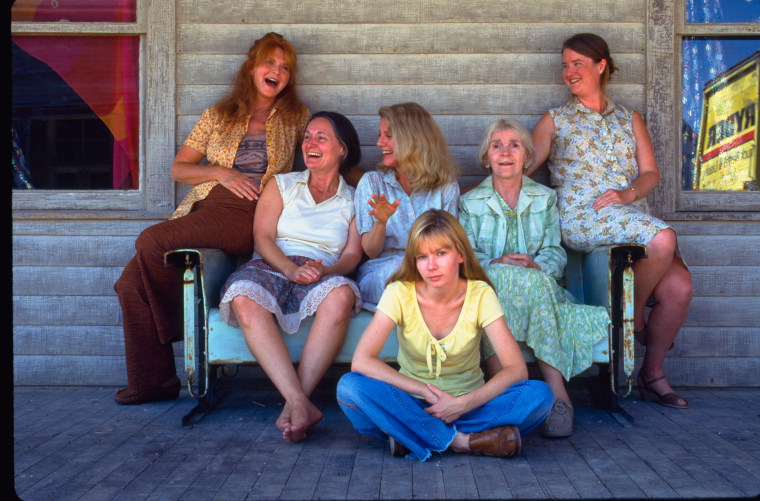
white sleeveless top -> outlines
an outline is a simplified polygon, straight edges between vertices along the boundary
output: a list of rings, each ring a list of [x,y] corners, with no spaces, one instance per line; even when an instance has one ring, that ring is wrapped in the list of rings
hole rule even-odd
[[[278,221],[275,242],[286,256],[302,256],[314,259],[321,259],[323,265],[329,266],[336,263],[347,242],[350,222],[354,217],[353,189],[339,175],[339,184],[336,194],[323,202],[316,204],[312,197],[307,184],[311,172],[305,171],[274,175],[282,199],[283,209]],[[254,258],[260,257],[254,253]]]

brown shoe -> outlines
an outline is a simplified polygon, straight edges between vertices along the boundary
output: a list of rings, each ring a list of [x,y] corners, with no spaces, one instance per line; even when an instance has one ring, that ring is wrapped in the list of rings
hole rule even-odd
[[[178,397],[181,385],[178,378],[174,377],[173,379],[162,385],[138,391],[132,391],[127,388],[118,390],[114,397],[115,402],[124,405],[134,405],[152,402],[174,400]]]
[[[521,449],[521,438],[520,433],[517,427],[513,425],[507,425],[475,433],[471,433],[469,439],[469,446],[473,455],[484,455],[498,457],[511,457],[519,454]]]

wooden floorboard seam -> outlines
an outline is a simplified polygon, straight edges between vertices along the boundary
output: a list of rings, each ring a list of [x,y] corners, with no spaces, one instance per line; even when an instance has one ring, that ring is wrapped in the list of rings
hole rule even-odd
[[[575,402],[575,431],[568,439],[545,439],[538,429],[523,437],[523,453],[515,458],[501,459],[449,453],[435,453],[424,463],[391,456],[387,443],[375,437],[359,435],[339,408],[329,387],[311,395],[324,417],[301,443],[285,443],[274,423],[282,409],[282,400],[272,387],[232,389],[217,407],[191,426],[181,427],[181,419],[196,403],[184,390],[177,401],[135,406],[120,406],[112,401],[114,388],[50,388],[18,387],[14,404],[14,492],[24,500],[126,500],[361,499],[483,499],[722,498],[749,498],[760,495],[760,389],[678,389],[690,402],[691,410],[675,410],[633,398],[624,400],[622,405],[635,421],[627,426],[606,411],[590,406],[582,393]]]

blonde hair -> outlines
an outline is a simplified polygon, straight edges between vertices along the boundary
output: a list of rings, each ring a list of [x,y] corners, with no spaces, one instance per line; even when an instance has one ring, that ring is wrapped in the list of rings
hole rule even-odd
[[[398,162],[400,172],[407,177],[413,189],[431,190],[441,188],[452,182],[456,181],[459,175],[459,169],[451,155],[450,150],[438,126],[426,109],[414,102],[409,102],[380,107],[378,114],[385,121],[388,131],[392,135],[394,147],[394,155]],[[387,172],[393,168],[380,163],[376,168],[380,171]]]
[[[463,261],[460,265],[459,276],[469,280],[480,280],[492,285],[475,256],[469,241],[459,221],[447,211],[438,209],[429,209],[420,215],[412,224],[407,239],[404,255],[401,263],[397,269],[386,282],[386,286],[390,283],[396,281],[422,281],[423,279],[416,265],[416,256],[420,246],[426,243],[440,243],[447,247],[451,245],[463,257]]]
[[[520,141],[526,152],[526,158],[523,165],[523,172],[526,172],[533,164],[535,156],[535,152],[532,141],[531,135],[528,131],[519,121],[512,119],[499,119],[488,127],[480,144],[478,151],[478,157],[483,166],[488,170],[492,169],[488,160],[488,149],[490,145],[492,136],[494,133],[506,130],[511,130],[517,133]]]
[[[283,51],[285,60],[289,70],[289,81],[278,96],[274,106],[290,121],[296,121],[304,112],[305,108],[296,91],[297,56],[294,48],[281,34],[270,32],[255,41],[249,50],[246,59],[238,70],[231,92],[215,105],[224,118],[238,120],[242,120],[248,117],[250,109],[258,92],[251,74],[253,68],[265,62],[278,47]]]

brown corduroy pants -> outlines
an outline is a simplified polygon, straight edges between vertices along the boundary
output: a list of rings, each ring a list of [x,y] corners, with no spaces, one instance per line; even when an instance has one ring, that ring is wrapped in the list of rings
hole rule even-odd
[[[180,218],[163,222],[145,229],[138,237],[135,244],[136,254],[128,263],[114,286],[121,306],[127,371],[128,388],[134,392],[157,386],[169,380],[176,372],[171,341],[179,334],[182,273],[180,268],[164,266],[164,253],[173,249],[205,247],[217,248],[234,255],[250,255],[253,250],[252,225],[256,202],[241,199],[222,186],[217,184],[204,200],[197,202],[190,213]]]

